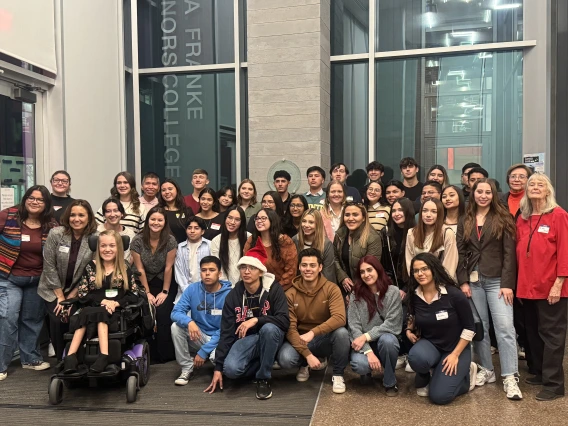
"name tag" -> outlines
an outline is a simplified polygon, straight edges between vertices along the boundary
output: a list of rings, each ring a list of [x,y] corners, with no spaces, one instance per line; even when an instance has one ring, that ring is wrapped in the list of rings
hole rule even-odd
[[[320,199],[320,204],[324,205],[325,204],[325,200],[323,198],[321,201]]]
[[[211,309],[211,315],[218,316],[222,315],[222,310],[220,309]]]
[[[219,230],[220,228],[220,224],[214,223],[211,224],[211,229],[215,230]]]
[[[438,321],[441,320],[448,319],[448,312],[446,311],[441,311],[437,313],[436,314],[436,318]]]
[[[548,234],[550,229],[548,225],[540,225],[538,231],[539,233],[543,233]]]
[[[24,242],[30,242],[30,235],[21,234],[21,241]]]
[[[375,217],[378,218],[385,218],[385,213],[383,212],[379,213],[377,213]]]
[[[347,202],[353,202],[353,197],[351,196],[347,196],[346,199]]]
[[[70,247],[68,246],[60,246],[59,248],[59,252],[65,253],[69,253],[70,249]]]
[[[61,206],[53,206],[54,211],[57,211],[61,209],[63,207]]]
[[[118,290],[116,289],[109,289],[105,290],[105,297],[110,298],[116,297],[118,294]]]
[[[374,209],[378,209],[380,207],[380,203],[377,203],[372,206]]]

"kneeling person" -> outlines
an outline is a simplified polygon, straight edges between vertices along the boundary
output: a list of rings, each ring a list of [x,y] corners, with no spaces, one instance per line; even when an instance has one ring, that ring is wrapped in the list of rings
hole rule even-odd
[[[200,269],[201,281],[191,284],[184,292],[172,311],[171,316],[172,323],[171,332],[175,350],[176,359],[182,370],[180,376],[175,380],[175,384],[180,386],[187,385],[193,372],[194,367],[198,368],[202,366],[208,358],[214,363],[215,355],[215,349],[219,340],[222,309],[227,295],[231,289],[231,282],[220,280],[221,261],[216,257],[212,256],[205,256],[200,263]],[[190,354],[196,353],[195,358]]]
[[[216,351],[215,370],[212,382],[205,392],[213,393],[218,385],[223,390],[222,374],[231,379],[246,377],[255,377],[257,382],[256,398],[261,399],[269,399],[272,395],[271,387],[269,382],[276,355],[282,343],[289,326],[288,308],[284,291],[273,274],[267,272],[265,265],[267,254],[260,237],[255,247],[250,250],[237,263],[242,278],[228,294],[223,308],[220,338]]]
[[[282,368],[292,368],[299,367],[296,377],[299,382],[307,381],[309,377],[309,368],[316,369],[320,368],[321,363],[318,357],[333,357],[333,393],[345,393],[345,387],[343,375],[349,360],[350,344],[348,331],[345,327],[346,321],[345,306],[341,292],[337,284],[330,282],[321,274],[322,268],[322,256],[318,249],[309,248],[301,251],[299,255],[299,267],[301,275],[294,279],[291,287],[286,293],[290,318],[290,327],[286,336],[287,340],[284,344],[279,354],[278,361]]]

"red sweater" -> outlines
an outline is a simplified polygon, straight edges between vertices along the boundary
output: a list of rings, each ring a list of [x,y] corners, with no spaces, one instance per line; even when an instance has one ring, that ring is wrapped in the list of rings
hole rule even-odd
[[[515,217],[520,207],[520,202],[522,198],[524,195],[525,191],[524,190],[518,193],[509,192],[509,195],[507,201],[508,207],[511,214]]]

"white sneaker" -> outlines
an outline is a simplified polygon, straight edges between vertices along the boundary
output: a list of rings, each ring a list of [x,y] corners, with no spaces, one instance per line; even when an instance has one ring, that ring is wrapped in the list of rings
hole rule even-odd
[[[318,371],[325,370],[327,367],[328,363],[328,359],[326,358],[318,358],[320,361],[320,367],[318,368],[312,368],[313,371]]]
[[[182,371],[180,375],[175,381],[175,385],[182,386],[184,386],[188,384],[190,380],[192,373],[192,371]]]
[[[415,372],[412,368],[408,362],[407,363],[405,368],[405,372],[410,373],[415,373]]]
[[[347,390],[345,385],[343,376],[332,376],[333,387],[332,389],[334,393],[339,394],[343,393]]]
[[[299,382],[304,382],[308,380],[310,375],[309,368],[309,366],[305,366],[307,367],[300,367],[298,371],[296,376],[296,380]]]
[[[51,358],[56,356],[54,348],[52,343],[50,342],[48,346],[48,357],[50,357]]]
[[[398,356],[397,361],[395,368],[395,370],[397,370],[404,367],[407,360],[406,356],[402,355],[403,356]]]
[[[428,397],[429,395],[429,385],[425,386],[427,387],[419,388],[417,388],[416,391],[418,396],[424,397]]]
[[[278,361],[275,360],[273,366],[273,370],[281,370],[281,366],[279,365]]]
[[[491,346],[490,351],[491,349],[491,354],[493,355],[497,353],[499,353],[498,348],[493,346]]]
[[[513,400],[522,400],[522,394],[518,386],[519,378],[512,376],[514,377],[509,377],[503,380],[504,390],[507,394],[507,398]]]
[[[39,361],[34,361],[30,363],[25,363],[21,365],[25,369],[30,369],[34,370],[39,371],[45,370],[50,368],[50,364],[47,362],[37,360]]]
[[[497,380],[496,379],[494,371],[491,371],[482,367],[479,367],[479,370],[476,377],[476,386],[482,386],[487,383],[493,383]]]
[[[526,355],[525,348],[518,346],[518,359],[520,360],[524,360],[526,359]]]
[[[5,372],[0,372],[0,381],[2,381],[6,379],[7,377],[7,371],[3,371]]]
[[[475,388],[476,384],[476,379],[478,368],[477,364],[471,361],[470,365],[470,369],[469,373],[470,377],[470,383],[469,390],[470,392]]]

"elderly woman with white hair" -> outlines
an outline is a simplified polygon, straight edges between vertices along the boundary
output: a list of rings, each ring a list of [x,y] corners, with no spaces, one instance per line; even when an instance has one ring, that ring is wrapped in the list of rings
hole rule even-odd
[[[532,372],[534,376],[525,378],[525,382],[531,385],[542,385],[542,389],[536,396],[536,400],[549,401],[563,396],[565,391],[563,365],[568,319],[568,284],[564,281],[568,274],[568,213],[556,204],[554,189],[549,178],[544,174],[536,173],[528,179],[524,196],[520,203],[521,216],[517,220],[517,251],[518,269],[517,297],[523,300],[528,346],[533,361]]]

